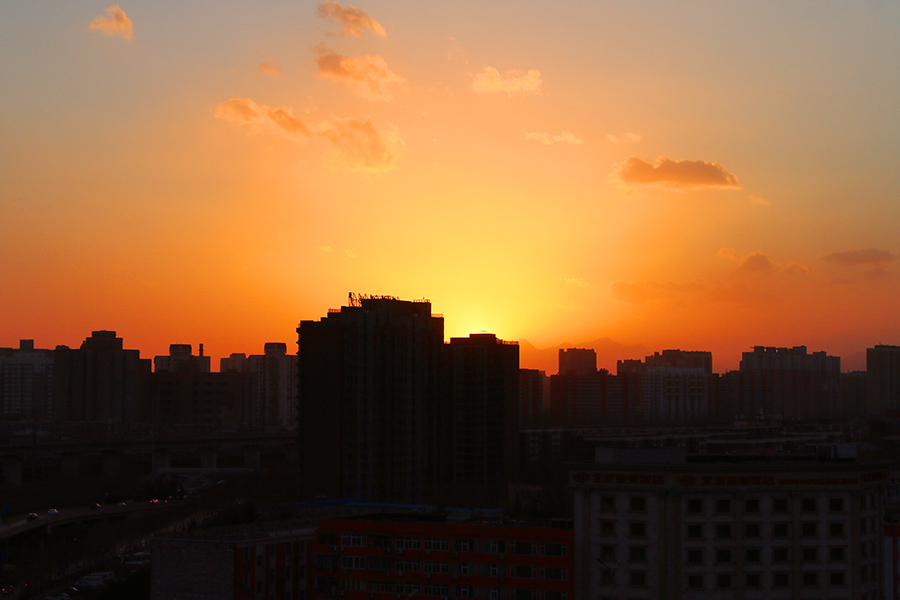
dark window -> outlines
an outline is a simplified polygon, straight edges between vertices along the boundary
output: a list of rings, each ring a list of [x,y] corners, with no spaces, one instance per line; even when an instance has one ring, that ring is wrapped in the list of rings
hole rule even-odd
[[[716,513],[729,513],[731,510],[731,503],[730,499],[716,499]]]
[[[818,585],[817,576],[817,572],[804,572],[802,578],[803,586],[809,587]]]
[[[789,573],[782,572],[778,573],[773,573],[773,586],[781,588],[788,587],[790,582]]]
[[[760,512],[760,500],[755,498],[745,500],[745,513],[756,514]]]
[[[615,556],[615,547],[610,545],[601,545],[601,551],[600,555],[602,560],[614,560]]]
[[[745,550],[745,559],[747,563],[759,563],[761,560],[761,550],[758,548],[749,548]]]
[[[629,560],[633,562],[646,562],[647,559],[646,548],[642,546],[630,546],[629,549]]]
[[[718,588],[730,588],[732,584],[731,575],[729,574],[717,574],[716,579],[716,584]]]
[[[687,538],[699,538],[703,537],[703,526],[700,524],[693,524],[687,526]]]
[[[727,549],[718,549],[716,552],[716,563],[727,563],[731,562],[731,550]]]
[[[642,522],[629,522],[629,535],[633,537],[642,537],[646,536],[646,523]]]
[[[808,513],[816,512],[817,508],[817,503],[815,498],[804,498],[801,503],[802,511]]]
[[[698,574],[688,575],[688,588],[693,589],[703,589],[703,576]]]
[[[788,523],[773,523],[773,537],[779,538],[788,537]]]
[[[698,564],[702,563],[703,557],[703,549],[689,549],[687,552],[687,564]]]
[[[773,498],[773,513],[784,513],[788,512],[788,498]]]
[[[817,537],[817,523],[802,523],[802,536],[807,538],[812,537]]]
[[[830,498],[829,501],[829,510],[833,512],[839,512],[844,510],[844,502],[842,498]]]
[[[831,585],[845,585],[845,576],[844,572],[831,572],[829,578]]]
[[[772,552],[773,562],[788,562],[788,548],[774,548]]]
[[[845,557],[844,547],[833,547],[829,549],[829,559],[832,561],[843,561]]]
[[[817,548],[804,548],[802,551],[802,557],[803,561],[808,562],[817,562],[818,558]]]
[[[745,527],[745,536],[749,538],[757,538],[761,536],[761,525],[758,523],[748,523]]]
[[[605,537],[609,537],[614,536],[614,521],[601,521],[600,526],[600,535]]]
[[[746,576],[746,586],[749,588],[757,588],[761,587],[761,574],[757,573],[748,573]]]
[[[844,527],[843,523],[829,523],[829,534],[832,536],[844,536]]]
[[[646,585],[646,572],[642,571],[630,571],[630,586],[642,586]]]
[[[615,497],[606,495],[600,497],[600,510],[603,512],[613,512],[615,509]]]
[[[687,514],[698,514],[702,512],[703,507],[703,503],[702,499],[697,498],[687,499]]]
[[[722,539],[731,537],[731,524],[716,524],[716,537]]]
[[[629,508],[631,512],[646,512],[646,498],[642,497],[630,497],[629,500]]]

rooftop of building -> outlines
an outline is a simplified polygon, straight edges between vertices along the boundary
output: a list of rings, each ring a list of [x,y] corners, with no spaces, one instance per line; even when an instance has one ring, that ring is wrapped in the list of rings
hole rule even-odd
[[[271,538],[275,537],[310,536],[314,533],[315,528],[296,520],[289,520],[285,521],[274,521],[228,526],[193,529],[175,533],[158,535],[155,539],[170,540],[228,542],[238,542]]]

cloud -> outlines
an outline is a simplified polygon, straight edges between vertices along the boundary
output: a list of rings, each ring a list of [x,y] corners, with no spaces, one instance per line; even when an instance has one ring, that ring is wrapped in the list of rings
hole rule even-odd
[[[133,40],[133,28],[131,20],[127,17],[124,11],[117,5],[113,5],[106,9],[107,16],[102,15],[95,18],[90,25],[90,29],[99,31],[108,36],[118,36],[128,40]]]
[[[897,259],[897,256],[885,250],[873,248],[868,249],[852,250],[841,252],[831,254],[823,258],[824,261],[847,266],[880,266]]]
[[[318,5],[317,13],[319,17],[326,18],[339,22],[342,26],[342,35],[361,38],[367,31],[381,37],[386,37],[386,32],[383,27],[366,12],[353,6],[345,7],[331,0],[327,0]]]
[[[625,142],[630,143],[637,143],[641,141],[642,137],[640,134],[631,132],[627,132],[620,134],[608,134],[607,137],[608,140],[615,143]]]
[[[472,90],[477,93],[506,93],[510,98],[516,95],[535,94],[540,94],[542,81],[540,71],[535,69],[524,72],[516,70],[508,71],[502,75],[494,67],[485,67],[483,71],[475,75],[473,79]]]
[[[666,157],[659,157],[654,165],[634,156],[629,156],[613,174],[621,182],[628,185],[656,185],[675,190],[710,188],[740,189],[737,178],[718,163],[712,162],[684,160],[673,160]]]
[[[352,259],[354,259],[356,258],[356,254],[351,250],[349,249],[345,249],[344,251],[346,255],[347,256]]]
[[[294,115],[291,108],[274,108],[257,104],[252,100],[244,98],[233,98],[218,105],[215,110],[215,117],[231,122],[249,126],[257,133],[267,131],[280,134],[294,141],[322,140],[328,142],[337,153],[342,167],[348,170],[374,173],[388,171],[394,167],[402,143],[395,127],[379,129],[369,120],[334,117],[315,123],[307,123]]]
[[[277,77],[281,74],[281,69],[279,65],[275,62],[262,62],[256,67],[261,74]]]
[[[591,284],[582,278],[570,278],[564,277],[559,279],[566,285],[569,286],[569,285],[584,288],[590,288]]]
[[[326,245],[322,245],[318,246],[318,249],[325,253],[329,253],[333,251],[333,247]]]
[[[319,56],[316,60],[319,67],[319,77],[346,83],[354,93],[368,100],[381,101],[388,101],[393,99],[392,86],[404,84],[405,79],[391,71],[381,56],[366,55],[362,57],[351,57],[339,55],[324,47],[319,47]]]
[[[525,139],[531,141],[536,141],[544,145],[551,145],[558,142],[563,142],[578,145],[583,144],[583,140],[568,131],[563,131],[559,134],[553,135],[553,134],[533,132],[527,132],[525,135]]]
[[[741,255],[733,248],[723,248],[718,251],[718,256],[727,258],[735,261],[738,265],[735,272],[741,274],[751,274],[781,272],[791,274],[808,274],[813,272],[813,268],[808,265],[795,262],[783,263],[775,263],[765,253],[758,251],[754,251],[747,255]]]
[[[771,202],[765,199],[755,196],[751,195],[750,198],[751,202],[764,205],[771,205]]]

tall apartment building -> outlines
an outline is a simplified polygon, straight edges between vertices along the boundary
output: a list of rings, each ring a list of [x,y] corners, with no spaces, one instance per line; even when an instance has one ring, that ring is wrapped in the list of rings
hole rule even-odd
[[[443,367],[443,317],[431,314],[431,304],[426,301],[402,301],[392,297],[351,297],[350,305],[331,311],[319,321],[303,321],[298,328],[299,350],[298,432],[300,437],[301,485],[308,496],[324,495],[333,498],[366,498],[373,501],[418,502],[431,498],[449,468],[447,426],[451,419]]]
[[[574,561],[572,528],[553,528],[548,524],[508,523],[479,515],[451,514],[378,514],[322,520],[316,535],[314,588],[309,600],[328,600],[340,598],[347,600],[395,600],[399,598],[420,598],[424,600],[472,599],[495,600],[572,600],[574,588]]]
[[[587,464],[569,474],[575,497],[576,597],[585,599],[752,600],[792,599],[881,600],[883,596],[884,535],[881,528],[888,477],[887,464],[852,460],[824,461],[815,456],[684,456],[666,449],[644,452],[619,452],[601,464]]]
[[[465,338],[452,338],[447,346],[448,385],[452,414],[450,423],[451,485],[464,502],[480,504],[505,498],[507,485],[517,480],[519,457],[519,348],[517,344],[498,339],[494,334],[478,333]]]
[[[741,385],[739,405],[742,415],[749,418],[761,416],[791,419],[812,419],[833,417],[840,412],[840,357],[829,356],[824,352],[807,353],[806,347],[781,348],[757,346],[752,351],[743,353],[740,365]]]
[[[0,421],[13,421],[48,422],[52,416],[52,400],[54,356],[51,350],[35,349],[33,340],[20,340],[19,348],[0,348]]]
[[[887,410],[895,411],[900,410],[900,346],[878,345],[867,349],[867,382],[867,411],[871,414],[883,416]]]
[[[618,361],[617,375],[623,378],[630,410],[633,416],[632,422],[678,424],[706,422],[710,417],[710,385],[713,378],[711,353],[703,351],[666,350],[646,357],[644,362],[637,360]]]
[[[116,331],[93,331],[77,350],[64,346],[57,346],[54,352],[53,400],[52,421],[128,423],[145,422],[150,419],[149,380],[151,372],[151,360],[140,358],[140,350],[123,349],[123,339],[116,336]]]
[[[247,416],[246,425],[256,427],[279,427],[285,429],[297,429],[297,355],[287,355],[287,344],[278,342],[267,342],[264,347],[264,354],[247,356],[242,353],[233,353],[227,358],[220,359],[220,373],[241,373],[247,375],[247,395],[245,412]]]
[[[203,344],[199,345],[198,355],[192,355],[192,346],[189,344],[170,344],[169,349],[169,355],[163,355],[154,357],[154,371],[158,373],[163,372],[178,373],[176,372],[211,373],[210,356],[204,356],[203,348]]]
[[[558,362],[559,374],[564,375],[571,372],[581,376],[588,376],[597,373],[597,358],[595,350],[592,349],[568,348],[566,349],[559,349]]]
[[[548,386],[545,372],[533,369],[519,369],[519,418],[521,427],[534,427],[545,423],[547,416],[547,410],[544,403],[545,394],[544,389]]]

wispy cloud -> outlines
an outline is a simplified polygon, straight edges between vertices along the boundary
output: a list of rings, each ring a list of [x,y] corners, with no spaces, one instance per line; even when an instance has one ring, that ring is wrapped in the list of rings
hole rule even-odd
[[[613,174],[622,184],[634,186],[654,185],[678,191],[691,189],[712,188],[740,189],[737,178],[718,163],[712,162],[685,160],[675,160],[665,157],[658,157],[654,165],[635,156],[629,156]]]
[[[728,247],[718,250],[718,256],[730,259],[737,264],[736,273],[741,274],[771,273],[778,272],[790,274],[808,274],[813,272],[813,268],[809,265],[797,262],[777,263],[771,260],[767,254],[759,251],[754,251],[746,255],[742,255],[733,248]]]
[[[363,37],[364,33],[369,32],[381,37],[386,37],[386,32],[382,26],[365,11],[352,6],[345,7],[331,0],[327,0],[318,5],[317,16],[339,22],[342,26],[342,34],[359,38]]]
[[[102,15],[95,18],[90,25],[90,29],[99,31],[108,36],[117,36],[129,40],[133,40],[133,26],[131,21],[126,15],[124,11],[117,5],[113,5],[106,9],[107,16]]]
[[[573,286],[583,288],[590,288],[591,284],[583,278],[570,278],[564,277],[559,279],[566,285],[569,286]]]
[[[620,134],[608,134],[607,137],[608,140],[615,143],[637,143],[641,141],[642,137],[640,134],[632,132],[627,132]]]
[[[256,132],[268,131],[278,133],[298,142],[314,139],[327,141],[338,152],[343,168],[353,171],[372,172],[384,172],[393,169],[402,143],[395,128],[379,129],[369,120],[334,117],[314,123],[307,123],[293,114],[292,108],[277,108],[256,104],[253,100],[245,98],[233,98],[218,105],[215,110],[215,117],[227,121],[249,126]]]
[[[505,93],[510,97],[529,94],[540,94],[542,81],[540,71],[535,69],[524,72],[517,70],[508,71],[501,75],[497,69],[487,66],[483,71],[475,75],[473,79],[472,90],[477,93]]]
[[[525,139],[529,141],[535,141],[544,145],[551,145],[561,142],[578,145],[583,144],[583,141],[572,133],[568,131],[563,131],[559,134],[554,134],[534,132],[527,132],[525,135]]]
[[[392,87],[404,84],[405,79],[391,71],[382,57],[377,55],[367,55],[360,57],[343,56],[321,46],[318,50],[319,56],[316,61],[319,67],[319,76],[328,79],[345,83],[354,93],[368,100],[383,101],[388,101],[393,99]]]
[[[329,253],[333,251],[333,247],[326,245],[321,245],[317,248],[321,251],[325,253]]]
[[[344,251],[346,256],[352,259],[354,259],[356,258],[356,254],[351,250],[349,249],[345,249]]]
[[[750,201],[754,203],[758,204],[767,205],[765,206],[771,205],[771,202],[763,198],[752,195],[750,197]]]
[[[870,249],[850,250],[831,254],[823,258],[824,261],[842,265],[853,266],[874,266],[881,265],[896,260],[897,256],[883,249],[869,248]]]
[[[257,67],[258,71],[262,74],[272,76],[277,78],[281,73],[281,69],[277,62],[271,61],[260,63]]]

